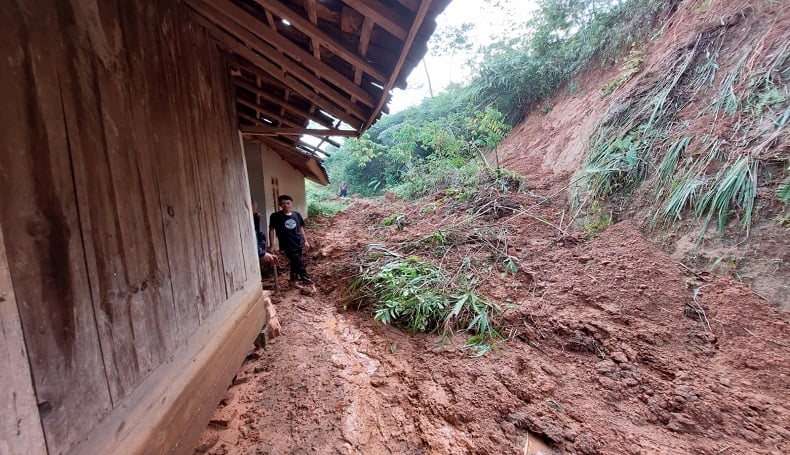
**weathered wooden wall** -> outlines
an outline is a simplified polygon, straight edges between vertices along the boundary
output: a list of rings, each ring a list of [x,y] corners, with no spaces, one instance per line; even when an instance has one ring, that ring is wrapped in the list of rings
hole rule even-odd
[[[140,384],[154,369],[163,364],[214,311],[258,275],[258,265],[254,250],[244,157],[235,123],[228,72],[219,51],[203,30],[193,24],[186,8],[175,0],[111,1],[85,0],[14,1],[0,4],[0,216],[9,270],[22,326],[46,441],[50,453],[66,452]]]

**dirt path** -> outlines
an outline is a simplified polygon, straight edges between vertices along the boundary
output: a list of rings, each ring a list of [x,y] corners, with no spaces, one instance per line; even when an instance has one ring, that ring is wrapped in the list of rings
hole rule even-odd
[[[427,417],[416,420],[401,404],[422,395],[429,396],[431,401],[446,405],[449,398],[438,384],[415,385],[412,361],[419,363],[420,370],[431,364],[437,353],[453,352],[457,347],[436,348],[434,339],[422,336],[411,339],[396,329],[378,326],[360,318],[358,313],[340,312],[321,298],[304,295],[297,289],[283,291],[277,304],[282,326],[282,335],[264,348],[251,353],[224,402],[213,418],[198,450],[214,454],[253,453],[279,454],[292,453],[356,453],[360,454],[409,453],[425,453],[426,440],[443,448],[442,453],[460,453],[470,446],[466,437],[447,422],[433,423]],[[530,454],[544,445],[532,438]],[[417,359],[408,357],[416,351]],[[431,373],[420,371],[418,377]]]
[[[505,339],[494,352],[475,358],[463,346],[463,333],[442,347],[437,336],[408,333],[373,321],[368,311],[344,311],[341,295],[353,277],[355,257],[366,243],[385,242],[391,246],[448,225],[455,212],[438,210],[423,214],[423,207],[396,201],[373,203],[359,201],[345,212],[308,230],[318,247],[307,257],[319,292],[308,296],[295,289],[284,289],[275,301],[284,332],[265,349],[252,353],[216,414],[197,451],[205,453],[334,454],[445,454],[524,453],[528,434],[532,435],[527,453],[537,453],[539,437],[551,447],[543,453],[625,453],[776,454],[790,452],[790,413],[785,396],[790,387],[790,331],[786,317],[740,284],[724,278],[691,273],[645,239],[635,227],[625,222],[608,228],[599,238],[569,243],[542,219],[560,223],[557,207],[543,207],[539,217],[505,217],[496,222],[509,226],[520,271],[514,279],[493,273],[480,290],[506,308],[501,322]],[[396,212],[409,221],[403,230],[382,227],[380,220]]]

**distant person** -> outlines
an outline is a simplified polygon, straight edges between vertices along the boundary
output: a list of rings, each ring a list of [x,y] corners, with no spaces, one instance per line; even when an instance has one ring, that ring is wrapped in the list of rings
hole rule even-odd
[[[338,195],[341,197],[346,197],[348,192],[348,185],[346,182],[342,182],[339,187],[339,191]]]
[[[269,238],[272,239],[276,233],[279,244],[279,249],[284,252],[289,261],[290,267],[290,278],[293,283],[297,280],[310,285],[312,281],[308,275],[302,257],[302,249],[309,250],[310,245],[306,238],[304,227],[305,223],[301,214],[291,209],[293,200],[289,195],[282,195],[277,199],[281,210],[271,214],[269,225]],[[272,252],[274,247],[270,244],[267,251]]]
[[[276,256],[267,252],[266,251],[266,239],[265,235],[261,229],[261,220],[262,216],[258,211],[257,201],[253,201],[252,204],[253,220],[257,246],[257,252],[259,259],[265,262],[276,262]]]

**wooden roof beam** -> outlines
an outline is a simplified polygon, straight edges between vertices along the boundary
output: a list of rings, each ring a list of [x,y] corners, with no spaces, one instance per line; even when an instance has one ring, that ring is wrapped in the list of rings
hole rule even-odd
[[[387,83],[384,87],[382,96],[372,115],[365,124],[362,130],[366,130],[374,121],[388,101],[389,94],[394,84],[398,78],[408,53],[426,17],[433,0],[423,0],[418,9],[407,38],[402,48],[401,54],[395,66]]]
[[[282,145],[284,147],[292,147],[294,151],[301,154],[302,156],[318,158],[319,153],[323,154],[324,152],[312,145],[298,139],[293,142],[286,142],[283,136],[265,136],[268,141]]]
[[[280,115],[271,111],[266,108],[248,100],[246,100],[240,97],[236,97],[237,102],[255,110],[258,113],[262,113],[264,116],[269,117],[270,120],[279,122],[290,127],[299,128],[303,128],[303,126],[293,121],[280,116]]]
[[[228,49],[234,52],[265,72],[280,80],[286,85],[291,87],[306,99],[315,104],[321,106],[321,109],[332,113],[336,118],[340,118],[345,122],[355,128],[359,128],[364,124],[366,116],[361,114],[355,117],[347,113],[341,108],[335,105],[325,98],[312,90],[309,86],[287,73],[265,58],[245,46],[227,32],[221,29],[210,20],[203,17],[195,18],[222,44]],[[194,0],[189,0],[191,6]]]
[[[312,39],[317,40],[326,48],[345,59],[353,66],[360,68],[374,79],[381,81],[387,81],[387,76],[371,65],[358,55],[350,51],[328,34],[280,2],[276,0],[255,0],[255,2],[265,9],[270,11],[282,18],[286,18],[294,26],[303,33]]]
[[[342,109],[364,121],[368,114],[355,104],[350,103],[350,99],[342,95],[315,76],[300,66],[295,64],[244,26],[227,17],[224,13],[200,0],[188,0],[190,5],[206,18],[225,29],[233,38],[242,40],[247,46],[242,46],[232,40],[225,39],[224,42],[240,54],[265,71],[282,80],[290,87],[298,90],[304,97],[308,93],[315,94],[334,103]],[[243,10],[239,9],[241,13],[256,21]],[[222,1],[212,0],[216,3],[231,3],[226,0]],[[257,55],[246,47],[248,46],[262,55]],[[246,55],[256,55],[255,62]],[[322,106],[328,103],[313,101]]]
[[[307,13],[308,19],[311,23],[317,26],[318,22],[317,16],[317,12],[315,0],[304,0],[304,6]],[[314,57],[320,60],[320,45],[316,38],[311,38],[311,45]]]
[[[305,149],[310,152],[317,158],[319,157],[319,154],[323,154],[324,152],[318,148],[312,145],[307,143],[300,140],[297,140],[297,148],[300,149]]]
[[[308,135],[320,137],[338,136],[339,137],[356,137],[360,134],[356,131],[332,129],[331,130],[302,128],[289,128],[267,127],[244,127],[241,129],[242,133],[247,134],[265,136],[275,136],[279,135],[288,136],[295,136]]]
[[[367,17],[371,18],[380,26],[399,39],[404,41],[407,37],[407,31],[405,27],[395,19],[399,16],[383,4],[376,0],[343,0],[344,3],[350,6],[360,13]]]
[[[407,8],[411,11],[416,11],[419,5],[419,0],[398,0],[399,3]]]
[[[358,51],[359,55],[366,57],[368,50],[374,22],[370,18],[366,17],[363,22],[360,32]],[[358,68],[354,68],[354,83],[359,86],[362,80],[362,71]]]
[[[284,103],[261,88],[250,83],[239,77],[234,77],[233,82],[235,85],[253,93],[263,99],[274,104],[282,105],[284,109],[301,118],[309,119],[327,128],[333,128],[332,124],[317,118],[313,118],[312,114],[304,110],[298,108],[290,104]]]
[[[333,140],[329,137],[322,137],[322,139],[331,145],[337,148],[341,148],[341,144]],[[322,152],[328,156],[330,154],[324,151],[325,152]]]
[[[287,144],[283,142],[277,137],[261,137],[260,140],[273,148],[278,149],[282,153],[288,155],[292,157],[296,157],[300,158],[303,163],[307,160],[315,157],[309,154],[299,150],[294,144]]]
[[[251,116],[240,111],[239,110],[238,114],[240,117],[245,119],[251,122],[257,126],[260,127],[265,127],[266,125],[264,122],[257,118]]]
[[[264,42],[271,46],[289,58],[302,64],[317,76],[330,82],[347,93],[354,96],[368,106],[373,107],[376,103],[372,96],[357,85],[352,83],[335,69],[316,58],[311,54],[281,35],[273,28],[275,25],[273,19],[269,20],[272,28],[264,26],[262,22],[228,0],[210,0],[213,5],[227,17],[250,32],[257,38],[263,38]],[[228,29],[238,36],[235,30]],[[198,3],[202,0],[192,0]],[[269,19],[271,14],[266,14]]]

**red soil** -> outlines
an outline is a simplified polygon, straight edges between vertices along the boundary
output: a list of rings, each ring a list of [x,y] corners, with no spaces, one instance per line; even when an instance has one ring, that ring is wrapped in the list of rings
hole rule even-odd
[[[743,285],[729,279],[690,272],[655,246],[628,222],[612,226],[599,237],[584,241],[530,216],[544,217],[560,228],[562,207],[536,206],[530,196],[518,194],[527,212],[498,219],[496,224],[510,227],[510,254],[518,258],[520,272],[513,278],[492,272],[480,291],[503,306],[503,341],[494,352],[476,358],[463,348],[464,334],[457,334],[451,343],[440,348],[438,336],[409,333],[374,322],[369,311],[344,311],[342,294],[352,278],[353,264],[365,244],[384,242],[394,250],[406,239],[418,238],[463,218],[456,212],[439,210],[423,214],[418,206],[392,200],[373,203],[362,201],[308,231],[318,246],[307,257],[319,291],[312,296],[291,288],[275,297],[284,333],[244,365],[225,405],[219,407],[202,442],[207,453],[432,453],[524,453],[528,435],[532,454],[541,440],[557,453],[787,453],[790,449],[790,412],[785,397],[790,385],[790,328],[786,317]],[[408,225],[402,230],[382,226],[381,220],[393,213],[404,214]],[[469,253],[460,249],[446,258],[447,265]]]

